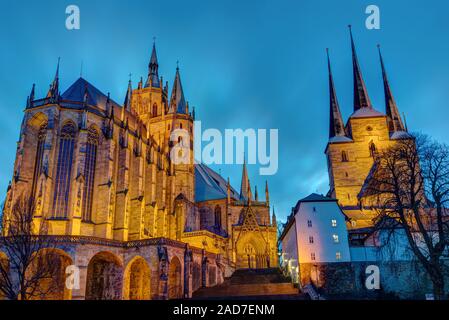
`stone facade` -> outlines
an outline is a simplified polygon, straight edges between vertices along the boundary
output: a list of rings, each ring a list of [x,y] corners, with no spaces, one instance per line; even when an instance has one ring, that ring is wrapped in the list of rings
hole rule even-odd
[[[35,99],[34,86],[28,98],[16,153],[13,178],[7,192],[4,213],[6,225],[13,204],[21,197],[30,197],[37,203],[34,217],[36,227],[46,222],[46,234],[57,237],[75,237],[64,256],[73,263],[80,266],[82,288],[71,293],[74,299],[120,298],[159,299],[190,296],[192,291],[202,286],[219,284],[237,268],[249,266],[260,268],[277,265],[275,216],[271,221],[267,184],[265,202],[252,197],[245,165],[240,196],[220,175],[204,165],[194,163],[193,147],[194,141],[193,130],[195,114],[185,99],[178,67],[170,96],[168,86],[158,74],[158,63],[154,46],[146,80],[141,79],[135,89],[130,82],[123,105],[118,104],[83,78],[79,78],[63,94],[59,93],[59,66],[46,98]],[[244,254],[249,264],[237,263]]]

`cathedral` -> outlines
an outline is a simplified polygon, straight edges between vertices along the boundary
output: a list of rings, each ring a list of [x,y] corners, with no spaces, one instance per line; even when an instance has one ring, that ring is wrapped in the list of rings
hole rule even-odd
[[[156,48],[153,44],[147,77],[141,78],[135,88],[129,80],[123,106],[81,77],[61,94],[59,84],[59,61],[54,79],[45,97],[36,97],[34,84],[27,101],[16,152],[13,177],[7,192],[3,216],[6,227],[12,206],[21,197],[29,197],[35,201],[34,225],[36,234],[50,235],[61,244],[60,254],[62,267],[73,265],[79,268],[79,287],[71,288],[61,285],[61,290],[43,298],[62,299],[156,299],[189,298],[197,288],[219,285],[237,269],[277,267],[278,261],[276,216],[270,213],[269,189],[266,182],[264,200],[260,199],[256,188],[252,191],[246,165],[243,165],[240,192],[236,191],[227,180],[206,165],[194,162],[193,148],[195,111],[186,100],[181,82],[180,71],[177,67],[171,92],[167,84],[159,75]],[[188,157],[187,161],[174,162],[172,154]]]

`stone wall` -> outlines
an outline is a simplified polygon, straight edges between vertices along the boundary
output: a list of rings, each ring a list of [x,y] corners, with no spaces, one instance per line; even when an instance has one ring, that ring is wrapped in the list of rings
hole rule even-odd
[[[433,292],[430,279],[419,265],[415,262],[406,261],[396,262],[376,262],[371,262],[330,263],[316,264],[300,264],[300,277],[302,286],[312,282],[324,296],[330,299],[395,299],[399,298],[404,299],[425,299],[425,295]],[[365,286],[366,276],[366,267],[370,265],[375,265],[379,267],[380,275],[380,290],[368,290]]]

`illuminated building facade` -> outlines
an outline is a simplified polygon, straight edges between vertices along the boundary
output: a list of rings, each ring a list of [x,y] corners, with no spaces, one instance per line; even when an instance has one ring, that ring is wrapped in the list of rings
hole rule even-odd
[[[184,95],[179,68],[177,68],[171,92],[161,76],[154,44],[146,76],[134,88],[130,80],[122,106],[81,77],[61,94],[59,86],[59,62],[55,77],[46,96],[36,100],[34,85],[28,98],[17,148],[13,179],[8,189],[4,212],[5,222],[15,201],[24,196],[32,197],[36,205],[34,219],[37,233],[42,233],[39,227],[45,223],[45,233],[59,238],[62,267],[73,264],[80,268],[80,288],[54,294],[52,298],[63,299],[160,299],[190,297],[193,291],[202,286],[213,286],[219,284],[237,268],[264,268],[277,265],[277,236],[276,219],[270,217],[269,193],[266,185],[266,201],[259,201],[257,193],[253,198],[245,164],[243,168],[241,192],[237,193],[225,179],[204,164],[194,164],[194,113]],[[173,154],[188,161],[173,162]]]

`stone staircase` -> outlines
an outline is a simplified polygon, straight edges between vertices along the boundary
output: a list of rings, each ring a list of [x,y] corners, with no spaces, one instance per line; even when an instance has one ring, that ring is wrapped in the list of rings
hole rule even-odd
[[[205,299],[248,299],[253,300],[286,299],[290,300],[305,299],[304,295],[300,293],[298,288],[295,288],[291,282],[283,276],[279,269],[247,269],[235,271],[231,277],[226,279],[223,284],[213,287],[205,288],[201,288],[194,293],[192,299],[204,300]]]

